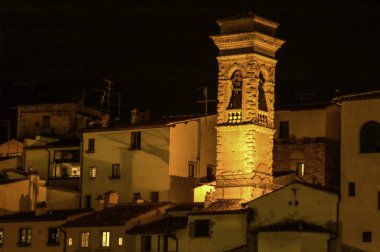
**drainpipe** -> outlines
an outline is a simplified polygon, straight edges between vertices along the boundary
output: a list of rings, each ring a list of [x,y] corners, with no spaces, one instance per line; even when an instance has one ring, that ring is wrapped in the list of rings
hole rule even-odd
[[[64,228],[61,228],[61,230],[63,234],[63,241],[64,239],[63,244],[63,252],[66,252],[67,248],[66,250],[67,240],[67,234]]]

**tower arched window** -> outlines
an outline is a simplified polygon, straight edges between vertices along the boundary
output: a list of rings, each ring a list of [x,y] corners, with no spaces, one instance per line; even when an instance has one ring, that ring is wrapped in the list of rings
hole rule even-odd
[[[264,87],[263,87],[266,80],[265,80],[264,76],[261,71],[259,75],[259,84],[258,89],[259,93],[258,100],[258,106],[259,110],[264,111],[268,111],[266,99],[265,94]]]
[[[380,152],[380,125],[378,122],[374,121],[370,121],[365,123],[362,127],[360,131],[360,153],[373,153]]]
[[[228,109],[241,109],[242,105],[242,85],[243,80],[241,72],[238,70],[233,73],[231,78],[232,86],[232,91],[229,104],[227,108]]]

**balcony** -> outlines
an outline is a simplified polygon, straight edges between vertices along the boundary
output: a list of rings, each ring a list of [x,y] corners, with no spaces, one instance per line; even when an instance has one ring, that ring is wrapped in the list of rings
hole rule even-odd
[[[242,120],[242,112],[240,111],[237,111],[233,112],[228,112],[228,123],[231,124],[240,123]]]
[[[274,126],[273,122],[272,122],[269,120],[267,112],[261,111],[259,111],[256,118],[252,121],[256,124],[270,128],[273,128]]]

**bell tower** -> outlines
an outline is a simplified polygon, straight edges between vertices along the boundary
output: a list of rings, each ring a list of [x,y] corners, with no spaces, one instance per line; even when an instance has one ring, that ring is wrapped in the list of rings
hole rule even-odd
[[[277,187],[273,184],[272,169],[272,158],[274,127],[274,104],[275,68],[276,64],[275,53],[285,41],[275,38],[275,32],[279,24],[250,13],[246,15],[228,18],[216,21],[220,28],[220,34],[211,37],[219,50],[218,62],[219,68],[218,81],[217,136],[216,198],[221,199],[238,199],[251,200],[271,191]]]

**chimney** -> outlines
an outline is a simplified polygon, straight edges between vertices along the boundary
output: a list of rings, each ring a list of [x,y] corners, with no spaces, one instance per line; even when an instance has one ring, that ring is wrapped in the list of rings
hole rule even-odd
[[[48,213],[47,203],[44,201],[37,203],[35,207],[35,216],[39,216],[44,215]]]
[[[105,193],[105,207],[110,207],[114,206],[118,204],[118,200],[119,196],[117,192],[115,191],[110,191]]]
[[[146,110],[143,112],[136,108],[135,108],[131,110],[131,124],[133,125],[138,124],[142,122],[145,122],[149,120],[151,116],[150,117],[150,112],[147,110]]]
[[[104,127],[109,127],[110,120],[110,116],[108,114],[104,114],[101,119],[101,127],[106,128]]]
[[[140,121],[140,113],[139,109],[135,108],[131,110],[131,124],[134,125],[139,123]]]
[[[94,210],[97,211],[102,211],[104,208],[104,199],[102,195],[98,195],[96,199],[95,198]]]

